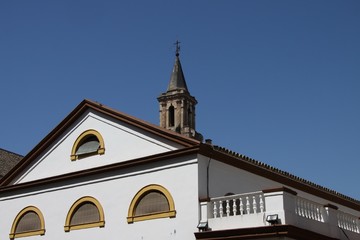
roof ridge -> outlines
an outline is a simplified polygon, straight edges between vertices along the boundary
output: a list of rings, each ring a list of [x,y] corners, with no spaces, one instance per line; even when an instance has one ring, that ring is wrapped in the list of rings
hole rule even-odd
[[[316,188],[319,190],[325,191],[329,193],[350,201],[357,203],[355,204],[360,204],[360,200],[351,197],[334,190],[315,183],[311,181],[298,176],[265,163],[254,159],[242,154],[240,154],[224,147],[213,145],[214,149],[223,153],[228,154],[234,157],[239,158],[253,164],[278,174],[291,178],[291,179]]]

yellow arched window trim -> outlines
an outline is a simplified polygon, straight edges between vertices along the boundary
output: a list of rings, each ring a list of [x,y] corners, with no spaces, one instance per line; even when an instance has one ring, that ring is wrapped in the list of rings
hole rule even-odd
[[[105,153],[105,150],[104,141],[101,135],[98,131],[92,129],[84,131],[79,137],[78,137],[73,145],[71,153],[71,160],[74,161],[78,159],[79,159],[79,155],[76,154],[76,152],[78,148],[82,143],[85,138],[91,135],[92,135],[96,136],[99,142],[99,146],[98,150],[93,154],[97,154],[101,155]]]
[[[79,199],[72,205],[67,215],[64,228],[65,232],[68,232],[72,230],[83,229],[87,228],[100,227],[104,227],[105,225],[105,221],[103,208],[98,200],[92,197],[88,196]],[[83,204],[89,202],[90,202],[94,204],[97,208],[99,212],[99,215],[100,219],[98,222],[81,224],[75,225],[71,225],[71,219],[74,214],[78,208],[79,207]]]
[[[147,220],[161,218],[168,218],[166,217],[174,218],[176,215],[176,213],[174,201],[169,191],[165,188],[159,185],[153,184],[146,186],[139,191],[133,198],[129,208],[128,213],[127,222],[130,223]],[[135,214],[136,208],[139,202],[147,193],[148,193],[153,191],[158,191],[162,193],[166,198],[168,202],[169,206],[169,211],[156,213],[148,214],[147,215],[135,216]]]
[[[15,238],[31,236],[38,235],[44,235],[45,233],[45,223],[44,218],[40,210],[37,208],[33,206],[28,206],[19,212],[14,221],[12,225],[11,231],[9,235],[10,239],[14,239]],[[15,232],[19,222],[24,215],[29,212],[33,212],[36,213],[39,218],[40,222],[40,229],[32,231],[17,233]]]

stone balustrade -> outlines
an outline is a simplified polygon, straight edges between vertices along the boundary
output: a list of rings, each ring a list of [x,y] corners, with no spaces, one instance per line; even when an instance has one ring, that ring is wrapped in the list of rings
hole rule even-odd
[[[302,197],[297,196],[297,193],[287,188],[278,188],[280,189],[265,190],[263,191],[212,198],[209,200],[200,203],[200,222],[205,223],[208,228],[212,230],[219,230],[254,227],[267,226],[274,224],[283,224],[292,225],[334,238],[343,239],[347,239],[343,236],[354,237],[350,239],[360,239],[360,222],[359,217],[340,211],[337,207],[330,204],[324,205]],[[266,220],[269,215],[276,216],[277,221],[272,222]]]
[[[239,215],[250,214],[261,212],[261,213],[265,211],[265,207],[263,199],[263,192],[254,192],[256,193],[239,194],[233,195],[217,198],[212,198],[210,202],[212,209],[211,213],[213,218],[222,217],[226,216],[226,217]]]

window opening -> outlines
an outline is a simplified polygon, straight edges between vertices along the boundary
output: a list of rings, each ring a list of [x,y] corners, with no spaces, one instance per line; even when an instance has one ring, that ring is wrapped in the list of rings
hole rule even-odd
[[[91,197],[83,197],[75,202],[70,209],[67,216],[64,228],[66,232],[72,230],[88,228],[97,227],[104,227],[105,223],[103,210],[101,205],[95,198]]]
[[[80,206],[77,209],[74,213],[71,219],[70,224],[71,225],[77,225],[81,224],[97,222],[100,220],[100,216],[99,212],[97,208],[94,204],[90,202],[85,202],[87,203],[84,203]]]
[[[135,215],[135,216],[139,216],[149,214],[161,212],[169,211],[169,206],[167,198],[160,192],[156,191],[154,191],[148,193],[140,199],[140,200],[136,208]]]
[[[169,109],[169,127],[173,127],[175,124],[175,113],[174,106],[170,106]]]
[[[159,185],[148,185],[140,190],[133,199],[129,208],[128,217],[127,216],[128,223],[134,223],[132,222],[147,220],[159,218],[164,218],[168,217],[172,218],[176,216],[175,205],[172,197],[170,193],[163,187]]]
[[[99,150],[100,145],[99,141],[96,136],[92,135],[91,135],[87,137],[80,143],[80,145],[76,151],[76,155],[79,155],[92,153],[97,152],[98,148]]]
[[[44,219],[42,214],[38,208],[31,206],[23,209],[16,217],[13,223],[10,234],[9,235],[10,239],[14,239],[14,238],[31,236],[38,235],[44,235],[45,233],[45,228]]]
[[[104,141],[100,133],[95,130],[88,130],[84,132],[76,139],[71,152],[71,160],[77,160],[77,159],[86,157],[98,154],[100,155],[105,153]]]

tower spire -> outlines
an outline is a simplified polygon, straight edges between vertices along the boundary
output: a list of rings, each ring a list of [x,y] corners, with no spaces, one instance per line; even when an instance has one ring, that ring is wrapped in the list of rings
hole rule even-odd
[[[188,92],[188,90],[184,75],[181,64],[179,55],[180,49],[180,43],[179,41],[175,41],[177,42],[173,44],[176,45],[176,49],[175,56],[176,54],[175,61],[171,75],[170,80],[167,91],[182,90],[184,90]]]
[[[202,136],[195,131],[195,105],[197,104],[197,100],[189,93],[182,68],[179,55],[180,49],[180,42],[176,40],[175,47],[176,45],[175,57],[175,61],[172,72],[170,78],[169,84],[166,92],[162,94],[157,98],[160,106],[160,126],[167,129],[174,131],[186,136],[200,140],[202,140]]]

